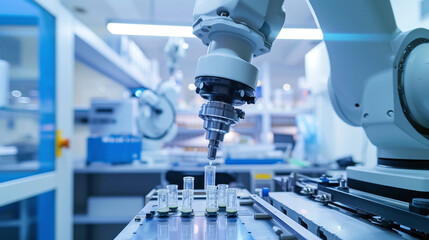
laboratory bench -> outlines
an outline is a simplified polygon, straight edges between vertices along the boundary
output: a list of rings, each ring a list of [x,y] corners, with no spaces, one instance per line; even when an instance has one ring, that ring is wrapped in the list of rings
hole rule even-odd
[[[169,164],[147,164],[137,163],[116,165],[97,163],[87,165],[81,161],[75,161],[74,172],[74,232],[75,239],[112,239],[124,228],[129,221],[145,204],[144,198],[154,187],[168,185],[169,174],[200,175],[200,178],[196,177],[196,187],[199,181],[203,182],[204,166],[173,166]],[[234,182],[240,183],[236,186],[249,190],[257,188],[268,187],[275,189],[273,178],[276,176],[287,175],[293,172],[297,172],[313,176],[319,176],[327,170],[326,168],[314,167],[304,168],[289,164],[251,165],[242,164],[234,165],[216,164],[217,180],[221,180],[218,174],[223,174],[231,176]]]
[[[239,239],[248,240],[252,239],[259,240],[296,239],[320,239],[300,225],[284,215],[259,196],[250,193],[244,189],[237,189],[235,200],[231,200],[231,206],[236,206],[236,212],[232,213],[220,208],[214,213],[208,214],[206,210],[209,199],[210,195],[205,194],[202,190],[196,190],[192,206],[193,210],[191,215],[184,215],[179,211],[171,211],[166,214],[160,215],[158,211],[160,202],[155,191],[147,196],[148,200],[144,208],[136,214],[121,232],[116,236],[115,240],[160,239]],[[180,192],[178,198],[180,203],[181,197]]]

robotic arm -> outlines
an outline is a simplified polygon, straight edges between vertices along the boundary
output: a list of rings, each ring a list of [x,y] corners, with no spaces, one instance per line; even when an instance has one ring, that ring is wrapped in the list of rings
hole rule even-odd
[[[377,146],[379,163],[397,166],[412,164],[429,169],[429,84],[428,73],[429,69],[425,65],[429,60],[429,30],[419,29],[409,32],[401,32],[397,27],[389,0],[366,0],[354,1],[334,0],[326,1],[310,0],[327,45],[331,67],[331,78],[329,84],[329,90],[332,102],[337,113],[348,124],[363,127],[372,143]],[[252,58],[269,52],[272,44],[282,27],[285,17],[282,0],[243,0],[213,1],[197,0],[194,9],[194,34],[201,39],[203,43],[209,47],[207,55],[200,58],[197,68],[195,82],[198,94],[209,101],[202,106],[199,115],[204,121],[204,126],[209,144],[208,158],[213,160],[216,156],[216,151],[230,127],[244,118],[244,112],[234,107],[247,103],[254,103],[254,94],[258,71],[251,63]]]
[[[156,91],[147,89],[142,92],[139,98],[139,113],[136,121],[139,132],[143,135],[143,150],[156,150],[160,149],[163,143],[170,141],[177,135],[177,126],[175,122],[175,118],[176,110],[173,103],[177,101],[178,94],[176,83],[173,81],[168,80],[161,82]]]

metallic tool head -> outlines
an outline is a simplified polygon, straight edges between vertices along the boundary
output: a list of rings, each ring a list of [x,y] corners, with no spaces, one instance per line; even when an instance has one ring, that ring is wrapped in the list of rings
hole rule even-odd
[[[233,107],[248,103],[254,103],[255,99],[254,94],[254,89],[244,84],[232,80],[215,77],[197,77],[195,83],[197,87],[196,92],[209,102],[207,102],[202,105],[202,106],[198,116],[204,120],[204,124],[203,126],[206,131],[206,137],[209,141],[208,150],[208,159],[215,160],[217,151],[221,142],[223,142],[225,134],[229,132],[231,126],[238,124],[240,119],[244,119],[245,113],[240,109]]]
[[[206,131],[206,139],[209,140],[208,151],[208,159],[212,160],[216,160],[216,154],[220,144],[224,139],[225,134],[229,132],[230,127],[238,123],[240,118],[243,119],[244,117],[244,112],[237,108],[235,108],[230,104],[224,102],[214,101],[210,101],[203,104],[199,113],[199,117],[205,121],[203,126]]]
[[[203,105],[199,115],[204,121],[204,127],[207,132],[206,137],[209,141],[208,158],[212,160],[216,158],[216,153],[220,143],[224,140],[224,135],[229,132],[230,126],[238,123],[240,118],[244,118],[244,112],[234,107],[246,104],[253,104],[255,100],[255,94],[258,78],[258,68],[251,63],[253,58],[270,52],[273,42],[282,28],[285,20],[285,14],[283,6],[283,0],[269,0],[265,1],[253,0],[215,0],[209,1],[197,0],[193,13],[194,17],[193,32],[208,48],[208,53],[199,59],[196,70],[195,79],[196,92],[209,102]]]

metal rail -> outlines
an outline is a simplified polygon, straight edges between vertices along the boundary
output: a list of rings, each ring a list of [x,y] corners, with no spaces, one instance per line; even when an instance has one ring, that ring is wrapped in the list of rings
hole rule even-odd
[[[284,214],[273,206],[271,205],[263,199],[256,195],[250,195],[250,197],[256,204],[262,208],[275,219],[279,221],[285,229],[289,231],[294,234],[297,238],[302,239],[306,239],[310,240],[315,239],[320,240],[320,238],[315,235],[305,228]]]

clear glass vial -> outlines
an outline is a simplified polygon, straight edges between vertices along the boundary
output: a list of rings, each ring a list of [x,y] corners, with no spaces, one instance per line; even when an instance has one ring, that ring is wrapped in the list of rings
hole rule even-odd
[[[183,189],[192,189],[193,191],[194,187],[194,177],[188,176],[184,177],[183,178]]]
[[[168,203],[168,190],[166,189],[159,189],[158,192],[158,206],[157,211],[159,215],[164,215],[168,214],[169,210]]]
[[[170,184],[172,185],[167,185],[168,195],[168,206],[170,210],[176,211],[178,207],[178,185],[174,184]]]
[[[216,167],[211,165],[207,165],[203,168],[205,169],[204,180],[204,189],[207,190],[207,186],[212,185],[210,186],[215,186]]]
[[[220,184],[216,185],[218,186],[218,205],[219,209],[221,209],[225,210],[227,202],[226,197],[226,190],[228,189],[228,185],[226,184]]]
[[[216,215],[218,211],[217,204],[217,187],[213,185],[208,185],[206,188],[206,213],[209,215]]]
[[[194,194],[192,189],[184,189],[182,193],[182,206],[181,211],[183,215],[189,215],[192,213],[193,209],[193,196]]]
[[[236,214],[237,212],[237,189],[235,188],[229,188],[226,190],[227,202],[226,209],[227,213],[232,214]]]

